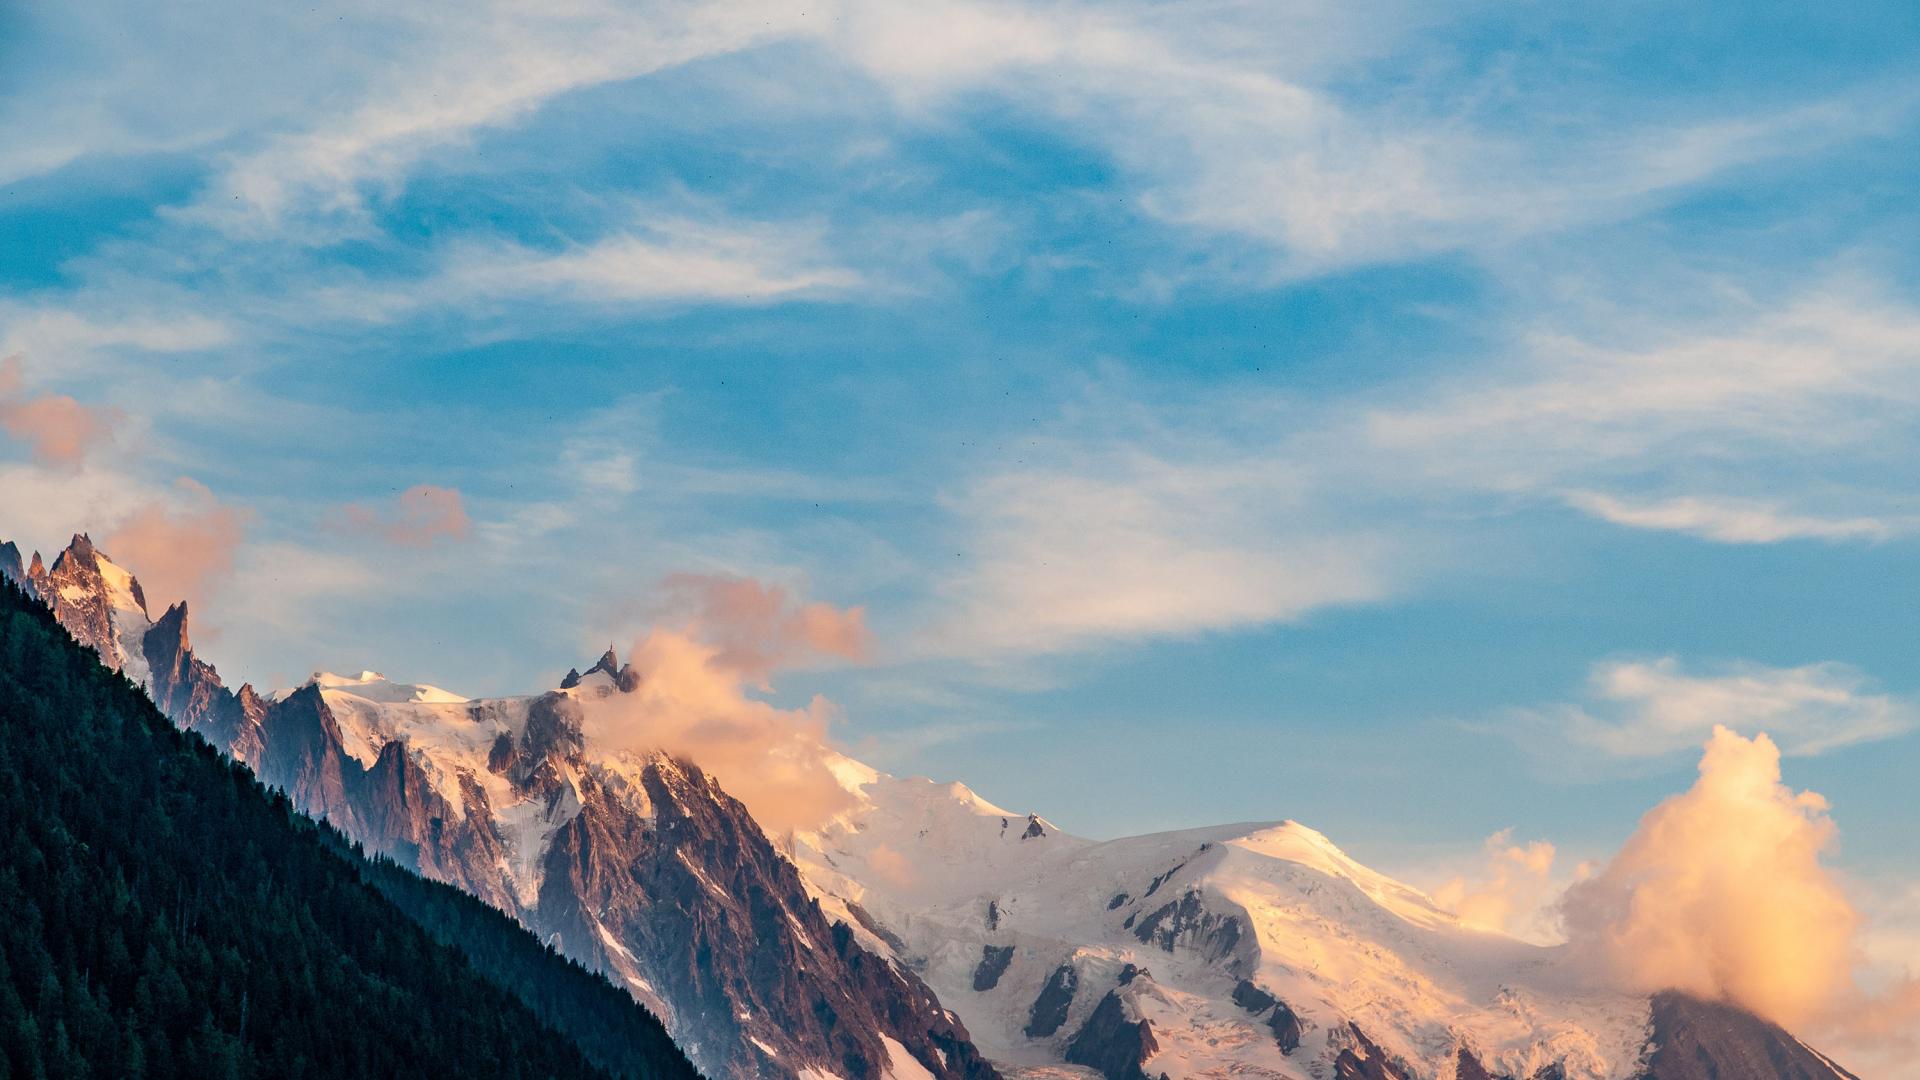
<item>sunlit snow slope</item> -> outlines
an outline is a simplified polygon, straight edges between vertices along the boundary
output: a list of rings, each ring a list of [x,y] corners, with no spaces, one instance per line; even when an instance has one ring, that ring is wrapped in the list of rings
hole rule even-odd
[[[1319,833],[1295,822],[1230,825],[1095,843],[1061,833],[1043,820],[995,808],[961,785],[893,778],[843,759],[837,771],[859,804],[824,829],[795,838],[795,858],[825,904],[854,909],[877,943],[916,968],[992,1058],[1038,1067],[1077,1059],[1114,1074],[1113,1055],[1139,1051],[1140,1020],[1154,1049],[1139,1063],[1146,1075],[1335,1077],[1343,1051],[1354,1061],[1377,1051],[1409,1076],[1452,1078],[1464,1049],[1493,1074],[1527,1078],[1559,1065],[1572,1078],[1626,1077],[1636,1071],[1649,1033],[1648,1001],[1582,986],[1556,951],[1464,927],[1421,892],[1360,866]]]

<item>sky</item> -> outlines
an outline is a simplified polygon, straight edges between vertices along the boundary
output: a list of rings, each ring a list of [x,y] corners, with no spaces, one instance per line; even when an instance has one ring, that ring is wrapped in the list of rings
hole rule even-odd
[[[244,4],[11,4],[0,19],[0,534],[51,554],[82,529],[140,574],[154,603],[190,600],[197,644],[231,681],[284,687],[319,669],[372,669],[474,695],[528,692],[687,613],[676,580],[752,581],[860,624],[861,644],[784,659],[753,692],[829,721],[836,742],[889,771],[962,779],[991,799],[1096,837],[1230,820],[1301,819],[1368,861],[1432,885],[1510,842],[1554,844],[1556,875],[1615,850],[1654,803],[1689,787],[1715,725],[1777,742],[1785,784],[1826,796],[1838,836],[1826,856],[1872,919],[1867,945],[1889,970],[1920,969],[1919,767],[1920,453],[1920,10],[1909,4],[1535,4],[615,3]]]

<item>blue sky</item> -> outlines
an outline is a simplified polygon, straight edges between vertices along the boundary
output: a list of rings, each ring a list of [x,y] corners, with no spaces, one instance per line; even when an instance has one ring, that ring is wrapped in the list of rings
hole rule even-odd
[[[205,649],[232,680],[285,685],[313,669],[370,667],[473,694],[529,691],[661,618],[659,581],[672,572],[757,577],[810,600],[863,609],[875,643],[867,660],[783,670],[765,693],[792,705],[825,694],[842,743],[890,770],[964,779],[991,798],[1096,836],[1230,819],[1301,818],[1369,860],[1416,876],[1473,855],[1496,829],[1599,857],[1661,796],[1685,788],[1713,722],[1776,735],[1791,784],[1827,794],[1844,837],[1838,858],[1920,946],[1911,777],[1920,769],[1916,532],[1920,532],[1920,211],[1920,14],[1909,4],[1609,5],[1599,14],[1546,5],[1026,5],[480,5],[323,5],[285,15],[245,5],[14,5],[0,21],[0,354],[20,358],[0,411],[0,529],[42,550],[159,521],[201,538],[174,591],[192,597]],[[99,426],[77,453],[35,440],[66,397]]]

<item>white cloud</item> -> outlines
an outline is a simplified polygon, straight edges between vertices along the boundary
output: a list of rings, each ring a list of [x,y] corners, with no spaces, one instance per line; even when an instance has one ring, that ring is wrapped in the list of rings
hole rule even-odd
[[[1389,591],[1389,546],[1379,537],[1323,526],[1306,516],[1302,483],[1262,462],[1239,466],[1209,461],[1184,462],[1129,452],[1076,469],[1022,469],[994,475],[973,486],[955,505],[966,521],[969,563],[948,585],[957,614],[938,634],[935,649],[1045,651],[1160,634],[1177,634],[1294,619],[1322,606],[1371,600]]]
[[[1872,517],[1823,518],[1788,512],[1774,504],[1744,500],[1683,497],[1645,501],[1621,499],[1601,492],[1573,490],[1564,495],[1569,505],[1608,522],[1638,529],[1675,531],[1728,544],[1765,544],[1798,539],[1887,541],[1911,524]]]
[[[164,493],[163,485],[145,483],[117,469],[87,463],[74,470],[24,462],[0,462],[0,490],[6,497],[0,504],[0,539],[16,541],[25,553],[37,548],[50,559],[78,532],[100,532],[121,521]]]
[[[954,613],[941,633],[945,648],[1052,651],[1121,640],[1286,621],[1325,607],[1382,600],[1462,560],[1485,560],[1493,521],[1564,503],[1616,524],[1681,531],[1717,543],[1892,540],[1912,532],[1913,421],[1920,411],[1920,314],[1875,299],[1872,290],[1832,288],[1767,311],[1742,297],[1717,322],[1747,321],[1737,329],[1649,325],[1627,344],[1536,334],[1519,339],[1514,358],[1362,394],[1297,399],[1236,384],[1230,391],[1192,393],[1109,384],[977,475],[949,503],[963,536],[944,596]],[[1678,487],[1712,494],[1662,495]]]
[[[88,313],[57,306],[22,306],[0,307],[0,355],[22,354],[38,369],[60,372],[73,371],[95,354],[114,350],[155,353],[196,352],[215,348],[231,341],[232,329],[220,320],[193,314],[127,314],[115,317]]]
[[[462,298],[474,295],[550,295],[590,301],[617,302],[726,301],[746,303],[838,294],[861,283],[857,274],[830,264],[813,232],[766,225],[736,224],[723,226],[667,217],[556,253],[533,250],[518,244],[468,245],[454,255],[439,281],[428,285],[426,290]]]
[[[1555,894],[1554,866],[1557,854],[1555,845],[1543,839],[1515,844],[1511,826],[1489,836],[1483,844],[1484,867],[1471,876],[1455,875],[1437,887],[1432,894],[1436,903],[1476,929],[1505,933],[1544,943],[1552,943],[1556,929],[1548,919],[1547,901]]]
[[[1815,755],[1845,746],[1894,737],[1920,726],[1920,703],[1882,692],[1861,670],[1837,661],[1783,668],[1748,663],[1730,664],[1710,674],[1691,674],[1672,656],[1655,660],[1601,663],[1591,670],[1587,701],[1522,712],[1521,722],[1556,733],[1581,746],[1620,758],[1651,758],[1693,748],[1718,726],[1746,735],[1767,734],[1789,755]]]
[[[1423,388],[1417,405],[1380,408],[1367,417],[1367,433],[1377,448],[1425,464],[1424,472],[1509,491],[1583,480],[1623,467],[1643,473],[1647,465],[1691,460],[1739,465],[1765,454],[1809,455],[1865,446],[1884,436],[1899,437],[1920,407],[1920,312],[1874,300],[1869,289],[1817,292],[1771,312],[1752,300],[1736,304],[1721,318],[1742,319],[1740,328],[1708,333],[1656,326],[1639,345],[1604,345],[1563,335],[1533,334],[1516,364]]]
[[[1204,15],[1128,4],[1010,4],[945,0],[935,8],[854,3],[834,21],[833,43],[912,108],[922,109],[984,91],[1001,95],[1068,125],[1118,159],[1148,211],[1166,220],[1273,246],[1286,272],[1302,272],[1461,247],[1489,247],[1532,233],[1631,215],[1661,197],[1735,167],[1883,128],[1908,105],[1894,94],[1800,105],[1765,114],[1578,128],[1564,113],[1540,130],[1497,119],[1479,79],[1435,86],[1410,73],[1407,88],[1362,100],[1334,88],[1358,66],[1415,39],[1434,14],[1414,8],[1341,12],[1336,5],[1216,5]],[[1511,109],[1525,115],[1530,103],[1515,99]]]
[[[1764,734],[1746,740],[1724,727],[1716,727],[1706,745],[1697,781],[1689,791],[1665,800],[1644,816],[1631,838],[1594,875],[1569,887],[1560,904],[1571,952],[1629,992],[1643,993],[1672,988],[1709,999],[1728,998],[1783,1024],[1798,1026],[1844,1004],[1853,992],[1851,974],[1859,916],[1822,858],[1838,836],[1825,799],[1815,792],[1794,790],[1781,783],[1780,752]]]
[[[414,46],[385,57],[346,107],[317,111],[310,126],[286,130],[229,159],[223,176],[192,210],[192,216],[233,232],[278,231],[306,216],[335,225],[354,223],[366,187],[387,188],[397,185],[425,154],[465,141],[478,131],[519,121],[556,96],[591,86],[635,78],[800,31],[806,26],[804,13],[771,4],[634,4],[584,0],[557,5],[498,0],[490,3],[408,7],[400,31]]]

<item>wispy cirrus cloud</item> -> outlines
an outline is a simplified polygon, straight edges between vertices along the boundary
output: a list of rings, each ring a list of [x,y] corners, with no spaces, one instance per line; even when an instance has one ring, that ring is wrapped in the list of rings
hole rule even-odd
[[[1711,317],[1641,327],[1625,342],[1596,332],[1519,332],[1498,359],[1358,393],[1310,396],[1257,386],[1154,402],[1155,390],[1118,379],[1072,407],[1043,437],[1023,440],[1017,460],[994,462],[948,499],[966,539],[959,567],[943,572],[953,615],[942,641],[981,652],[1060,651],[1122,641],[1295,620],[1314,611],[1404,595],[1475,562],[1481,541],[1511,521],[1567,505],[1612,524],[1682,533],[1714,544],[1767,544],[1799,539],[1888,542],[1912,533],[1911,465],[1920,410],[1920,315],[1861,284],[1843,282],[1770,305],[1736,293]]]
[[[862,283],[859,273],[835,265],[819,244],[818,231],[754,223],[719,224],[669,216],[649,216],[630,229],[618,230],[589,242],[553,251],[537,250],[515,242],[466,242],[452,253],[438,278],[424,286],[425,294],[459,302],[477,296],[513,296],[610,303],[710,301],[748,303],[837,295]]]
[[[1775,504],[1754,500],[1682,497],[1646,500],[1623,499],[1600,492],[1575,490],[1565,493],[1567,504],[1610,523],[1646,530],[1673,531],[1728,544],[1764,544],[1803,539],[1829,541],[1884,541],[1911,528],[1913,522],[1875,517],[1826,518],[1790,512]]]
[[[953,616],[935,631],[928,647],[966,652],[1050,652],[1167,634],[1179,635],[1295,619],[1325,606],[1378,599],[1392,588],[1388,546],[1380,537],[1325,522],[1311,504],[1311,488],[1283,468],[1119,452],[1076,460],[1074,468],[1027,468],[988,476],[956,498],[952,505],[967,523],[969,564],[946,585]]]
[[[458,145],[478,131],[516,123],[556,96],[593,86],[631,79],[792,33],[804,26],[802,14],[772,5],[589,3],[556,7],[498,0],[483,5],[418,5],[389,20],[410,49],[380,52],[343,107],[328,109],[274,132],[250,149],[233,153],[204,196],[183,212],[190,218],[242,235],[287,230],[358,228],[368,192],[391,192],[428,153]]]
[[[1874,287],[1844,283],[1790,299],[1778,308],[1744,297],[1729,304],[1716,320],[1730,324],[1725,330],[1657,324],[1637,342],[1610,343],[1564,333],[1538,332],[1526,336],[1513,361],[1423,389],[1418,404],[1378,408],[1367,417],[1368,438],[1378,448],[1426,461],[1428,473],[1497,488],[1527,489],[1612,468],[1642,469],[1650,458],[1716,464],[1787,452],[1825,455],[1858,448],[1883,435],[1896,436],[1920,407],[1920,312],[1876,296]]]
[[[1728,664],[1702,672],[1688,671],[1675,656],[1650,660],[1604,662],[1591,669],[1585,701],[1518,711],[1513,721],[1528,730],[1619,759],[1649,759],[1686,751],[1719,727],[1740,734],[1768,734],[1790,757],[1815,755],[1852,745],[1895,737],[1920,727],[1920,702],[1882,691],[1867,674],[1848,664],[1825,662],[1794,667],[1773,667],[1747,662]]]
[[[1125,169],[1141,208],[1163,221],[1272,248],[1282,274],[1294,275],[1456,249],[1488,249],[1520,238],[1635,214],[1730,169],[1893,128],[1920,99],[1919,88],[1866,87],[1854,95],[1728,114],[1702,108],[1665,124],[1632,113],[1580,123],[1578,107],[1557,114],[1552,136],[1515,119],[1536,108],[1493,73],[1465,74],[1450,82],[1410,80],[1403,92],[1356,98],[1338,88],[1343,78],[1433,31],[1434,14],[1403,6],[1359,12],[1314,4],[1281,12],[1228,4],[1201,20],[1142,5],[1018,5],[947,0],[935,16],[882,5],[850,4],[835,23],[834,45],[917,111],[990,93],[1072,126],[1077,136],[1097,141]]]

